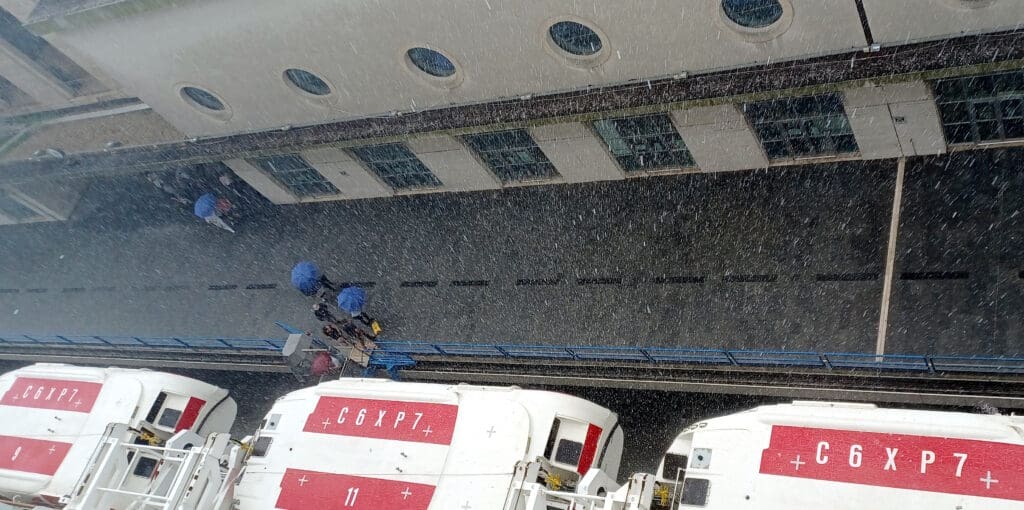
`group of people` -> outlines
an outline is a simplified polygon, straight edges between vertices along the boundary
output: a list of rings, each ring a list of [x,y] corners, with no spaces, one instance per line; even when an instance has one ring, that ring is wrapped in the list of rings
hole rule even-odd
[[[238,219],[238,211],[235,202],[246,200],[245,186],[229,172],[220,172],[215,181],[212,178],[214,174],[208,175],[201,172],[194,172],[195,176],[181,169],[173,172],[151,173],[145,175],[148,181],[177,203],[185,207],[192,206],[195,215],[210,224],[229,231],[234,231],[230,224]]]
[[[353,285],[345,286],[334,283],[324,275],[320,271],[312,262],[304,261],[297,263],[292,272],[292,282],[294,287],[305,295],[316,298],[312,308],[315,318],[323,324],[321,331],[324,336],[336,342],[336,347],[351,347],[357,357],[349,356],[357,360],[365,358],[374,347],[373,341],[382,330],[379,323],[364,311],[366,292],[363,288]],[[337,368],[337,363],[332,363],[332,368]]]

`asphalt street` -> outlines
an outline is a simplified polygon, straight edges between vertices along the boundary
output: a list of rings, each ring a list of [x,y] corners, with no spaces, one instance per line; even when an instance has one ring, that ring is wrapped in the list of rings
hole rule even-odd
[[[592,184],[538,186],[490,192],[406,196],[394,198],[281,206],[247,205],[234,235],[203,224],[140,177],[109,177],[95,180],[69,222],[0,227],[0,332],[182,336],[281,336],[273,320],[312,328],[311,302],[289,286],[289,270],[297,260],[314,260],[331,279],[364,284],[369,292],[368,310],[385,324],[385,338],[453,342],[676,346],[859,352],[874,351],[896,164],[890,160],[727,173],[662,176]],[[1018,152],[989,151],[913,160],[907,166],[890,327],[889,352],[1021,355],[1020,211],[1024,205]]]

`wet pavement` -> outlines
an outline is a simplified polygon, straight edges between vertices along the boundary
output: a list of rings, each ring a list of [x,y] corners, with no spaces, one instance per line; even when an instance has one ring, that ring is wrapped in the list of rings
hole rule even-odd
[[[274,319],[309,328],[315,324],[308,300],[289,286],[289,270],[296,261],[310,258],[334,280],[362,283],[369,291],[368,309],[385,324],[385,338],[453,342],[676,346],[862,352],[874,351],[896,161],[886,160],[715,174],[662,176],[604,183],[539,186],[488,192],[428,195],[286,206],[245,205],[234,235],[206,225],[140,177],[111,177],[93,182],[70,222],[0,227],[0,332],[177,336],[281,336]],[[1021,354],[1022,302],[1019,216],[1024,188],[1017,151],[987,151],[911,161],[908,165],[888,346],[890,352]]]

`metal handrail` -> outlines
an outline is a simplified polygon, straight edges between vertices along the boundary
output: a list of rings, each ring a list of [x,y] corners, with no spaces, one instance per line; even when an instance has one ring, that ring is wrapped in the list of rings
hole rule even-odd
[[[545,359],[550,360],[630,362],[653,364],[725,365],[751,367],[797,367],[827,370],[842,369],[900,371],[1024,374],[1024,357],[925,355],[792,351],[657,347],[607,346],[564,346],[537,344],[488,344],[377,340],[377,350],[370,357],[393,359],[435,357],[446,359],[472,357],[514,359]],[[0,347],[24,345],[45,346],[122,347],[185,350],[193,349],[231,351],[281,351],[285,339],[214,337],[160,337],[79,335],[0,334]]]
[[[61,335],[5,334],[0,336],[0,347],[7,345],[34,345],[38,346],[53,345],[67,346],[71,345],[95,347],[148,347],[166,349],[200,349],[246,351],[257,350],[280,351],[284,344],[284,339],[246,338],[212,337],[162,337],[79,335]]]
[[[414,341],[381,341],[376,342],[380,354],[415,357],[440,357],[445,359],[467,357],[593,361],[615,361],[662,364],[726,365],[752,367],[801,367],[827,370],[840,369],[933,372],[956,372],[1024,374],[1024,358],[1004,357],[889,354],[882,355],[863,353],[683,348],[596,346],[565,346],[518,344],[475,344],[437,343]]]

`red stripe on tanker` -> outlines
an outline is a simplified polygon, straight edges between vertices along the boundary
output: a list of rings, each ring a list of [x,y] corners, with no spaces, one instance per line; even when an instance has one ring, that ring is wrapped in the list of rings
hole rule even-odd
[[[328,434],[447,445],[451,443],[458,412],[458,405],[336,397],[320,397],[315,408],[306,421],[303,431]]]
[[[943,493],[1024,501],[1024,445],[965,439],[784,426],[773,426],[769,446],[762,454],[759,473],[773,475]]]
[[[598,447],[598,442],[602,432],[602,428],[589,423],[587,432],[582,450],[577,468],[578,474],[585,474],[591,467],[596,456],[596,452]]]
[[[72,445],[68,443],[11,436],[0,436],[0,469],[32,473],[51,476],[55,473],[62,463]]]
[[[102,384],[90,382],[35,378],[17,377],[12,385],[0,400],[0,405],[79,412],[86,413],[90,412],[102,388]]]
[[[434,486],[424,484],[294,469],[288,468],[281,481],[281,490],[275,508],[286,510],[376,510],[383,509],[426,510],[429,506],[435,490]]]
[[[185,408],[182,413],[175,427],[175,433],[192,427],[199,415],[200,411],[207,401],[194,397],[190,397]]]

